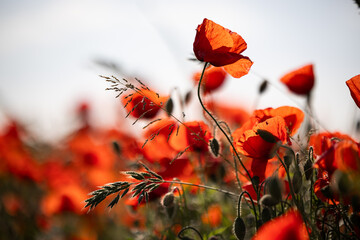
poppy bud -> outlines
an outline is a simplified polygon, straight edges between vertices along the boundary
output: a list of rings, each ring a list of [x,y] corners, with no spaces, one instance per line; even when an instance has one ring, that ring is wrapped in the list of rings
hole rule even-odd
[[[259,94],[261,94],[266,91],[266,90],[268,86],[268,81],[265,79],[264,79],[259,88]]]
[[[189,103],[191,99],[192,91],[190,90],[185,94],[184,103],[187,104]]]
[[[279,178],[277,176],[273,176],[273,177],[268,178],[267,183],[267,189],[269,193],[277,202],[281,201],[282,197],[283,186],[282,185]]]
[[[291,149],[287,149],[285,154],[284,157],[284,162],[287,168],[289,168],[294,159],[294,155],[295,155],[292,149],[290,150]]]
[[[211,151],[214,155],[216,157],[218,157],[219,153],[220,146],[219,145],[218,141],[214,138],[212,139],[211,139],[209,143]]]
[[[267,207],[271,207],[276,205],[279,201],[273,197],[269,194],[266,194],[262,196],[260,200],[260,204],[265,206]]]
[[[244,222],[242,218],[241,217],[237,217],[234,222],[233,227],[233,232],[237,239],[239,240],[243,240],[245,236],[246,232],[246,227]]]
[[[335,189],[335,190],[341,194],[345,195],[349,193],[351,189],[351,185],[350,180],[347,174],[338,170],[333,174],[331,181],[332,184],[331,184]]]
[[[276,143],[278,140],[278,138],[273,135],[273,134],[266,130],[259,129],[258,128],[257,133],[261,138],[267,142],[272,143]]]
[[[172,98],[169,98],[166,103],[165,105],[165,109],[169,117],[171,115],[173,111],[174,105]]]
[[[308,159],[305,164],[304,167],[304,171],[306,179],[307,180],[309,180],[313,175],[313,164],[311,160],[309,159]]]
[[[300,171],[301,170],[296,170],[294,174],[292,179],[292,183],[294,190],[295,193],[297,194],[299,192],[302,185],[302,175]]]
[[[161,204],[166,208],[172,207],[174,204],[175,197],[173,193],[174,192],[168,192],[167,195],[166,193],[162,199]]]
[[[262,222],[265,223],[270,220],[271,220],[271,213],[269,208],[265,207],[266,208],[263,208],[261,216],[262,216]]]

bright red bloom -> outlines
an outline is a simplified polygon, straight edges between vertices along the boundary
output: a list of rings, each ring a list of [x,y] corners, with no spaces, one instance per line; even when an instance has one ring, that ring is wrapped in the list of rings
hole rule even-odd
[[[134,117],[137,118],[141,117],[147,119],[154,118],[160,109],[160,106],[164,105],[168,98],[169,97],[161,97],[156,93],[152,91],[143,89],[142,88],[141,92],[134,92],[131,96],[129,95],[123,97],[122,99],[122,103],[126,106],[126,110]]]
[[[210,66],[210,67],[205,70],[204,75],[202,81],[202,87],[204,91],[204,93],[209,93],[215,90],[221,86],[224,82],[227,74],[223,68],[215,67]],[[201,75],[202,72],[198,72],[194,74],[193,79],[196,83],[198,83],[200,79]]]
[[[304,95],[308,95],[312,89],[314,85],[315,79],[313,69],[313,65],[309,64],[293,71],[283,76],[280,80],[283,83],[287,86],[289,90],[296,94]]]
[[[305,115],[299,109],[292,107],[285,106],[275,109],[269,108],[262,110],[256,110],[247,122],[233,133],[233,139],[236,150],[241,154],[246,156],[252,158],[251,169],[252,174],[264,180],[266,168],[269,159],[272,158],[273,153],[276,143],[266,141],[258,134],[258,130],[264,130],[270,133],[274,136],[276,141],[286,142],[290,142],[289,136],[293,135],[299,127]]]
[[[322,133],[311,136],[309,143],[309,145],[313,147],[315,155],[318,156],[316,162],[314,166],[318,168],[322,171],[326,171],[326,172],[330,179],[334,171],[338,169],[339,165],[344,165],[340,152],[344,151],[344,146],[348,145],[352,148],[358,148],[357,145],[353,139],[347,135],[336,132],[337,133]],[[350,163],[355,158],[350,158],[345,161],[350,161],[347,165],[354,166],[355,163]]]
[[[258,231],[252,239],[253,240],[263,240],[267,239],[286,240],[308,240],[309,238],[305,225],[303,221],[300,213],[296,210],[290,210],[285,214],[270,221],[264,224]]]
[[[350,137],[346,135],[337,132],[335,133],[323,133],[311,136],[309,145],[313,146],[314,152],[317,157],[314,166],[318,171],[317,179],[314,185],[314,191],[318,198],[326,202],[332,203],[323,192],[324,188],[329,186],[333,178],[333,176],[336,170],[340,170],[344,172],[351,172],[360,173],[360,165],[359,144]],[[335,203],[339,199],[337,195],[334,195]]]
[[[254,116],[262,121],[263,121],[274,116],[280,116],[285,119],[286,127],[290,136],[294,135],[301,125],[302,122],[304,118],[304,114],[300,109],[293,107],[287,106],[283,106],[275,109],[271,108],[269,108],[262,110],[255,110],[254,112]]]
[[[355,76],[347,81],[346,82],[347,85],[350,91],[352,97],[357,106],[360,108],[360,74],[356,76]]]
[[[208,62],[217,67],[224,66],[225,71],[235,78],[240,78],[248,73],[253,63],[249,58],[240,54],[248,47],[246,43],[241,36],[205,18],[202,23],[197,27],[197,31],[193,47],[196,58],[201,61]]]

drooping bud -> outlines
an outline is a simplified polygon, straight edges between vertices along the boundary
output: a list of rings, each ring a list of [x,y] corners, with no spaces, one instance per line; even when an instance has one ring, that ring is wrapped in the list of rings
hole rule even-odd
[[[280,180],[277,176],[272,176],[267,179],[267,184],[266,184],[268,192],[277,202],[281,201],[282,197],[283,188],[282,184]]]
[[[245,236],[246,232],[246,227],[244,222],[242,218],[241,217],[237,217],[234,222],[233,227],[233,232],[237,239],[239,240],[243,240]]]
[[[304,172],[305,174],[306,180],[310,180],[313,175],[313,164],[311,160],[309,159],[308,159],[305,164],[304,167]]]
[[[265,223],[270,220],[271,220],[271,213],[269,208],[265,207],[264,207],[262,211],[262,215],[261,213],[262,218],[262,222]]]
[[[287,168],[289,168],[291,164],[294,160],[295,155],[292,149],[287,149],[285,154],[284,157],[284,162]]]
[[[267,89],[268,85],[268,82],[265,78],[259,87],[259,94],[260,94],[264,93]]]
[[[214,137],[213,139],[211,139],[209,143],[211,151],[214,155],[216,157],[218,157],[220,148],[220,146],[218,142]]]
[[[121,148],[118,142],[117,141],[113,141],[112,144],[114,152],[118,155],[122,154],[121,153]]]
[[[278,203],[280,202],[269,194],[266,194],[262,196],[260,200],[260,204],[266,206],[266,207],[270,207],[274,206]]]
[[[174,105],[172,98],[169,98],[166,103],[165,105],[165,109],[169,117],[171,115],[173,111]]]
[[[351,188],[351,182],[347,174],[341,171],[337,170],[336,170],[333,175],[331,180],[331,184],[335,189],[338,192],[343,195],[347,195],[350,192]]]
[[[258,128],[257,133],[261,138],[267,142],[272,143],[276,143],[278,140],[278,138],[273,135],[273,134],[266,130],[260,129],[259,130]]]
[[[300,171],[300,170],[296,169],[292,179],[292,184],[294,189],[293,189],[296,194],[300,191],[302,184],[302,175]]]
[[[163,197],[161,201],[161,203],[165,208],[169,208],[173,206],[174,204],[175,197],[173,193],[174,192],[170,192],[166,193]]]

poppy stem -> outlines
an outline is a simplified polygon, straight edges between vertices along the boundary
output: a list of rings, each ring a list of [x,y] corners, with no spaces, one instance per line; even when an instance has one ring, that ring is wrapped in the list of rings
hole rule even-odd
[[[250,194],[248,193],[250,192],[244,191],[240,194],[238,201],[238,203],[237,216],[240,217],[240,205],[242,198],[244,195],[244,194],[248,195],[249,198],[252,204],[253,209],[254,211],[255,219],[257,219],[257,214],[254,202]]]
[[[197,93],[199,101],[203,109],[212,119],[223,134],[225,136],[231,147],[238,160],[245,171],[250,180],[255,191],[256,193],[256,187],[253,182],[250,174],[243,163],[237,151],[232,142],[232,141],[228,135],[215,118],[207,109],[204,105],[201,98],[201,93],[200,91],[201,87],[201,83],[203,79],[205,71],[209,63],[207,62],[205,62],[204,67],[201,74],[200,80],[199,80]],[[237,169],[235,169],[236,177],[237,175]]]

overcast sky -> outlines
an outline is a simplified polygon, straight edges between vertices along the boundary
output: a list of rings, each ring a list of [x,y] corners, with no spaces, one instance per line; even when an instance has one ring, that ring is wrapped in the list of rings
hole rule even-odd
[[[72,119],[72,113],[79,102],[87,100],[94,108],[93,117],[98,124],[113,124],[118,114],[118,106],[113,93],[103,90],[108,86],[98,75],[112,75],[112,71],[95,64],[96,60],[112,61],[120,66],[123,74],[119,77],[137,77],[144,80],[149,86],[162,93],[168,93],[173,87],[178,87],[182,93],[193,87],[190,76],[201,68],[200,64],[187,60],[193,56],[192,46],[197,25],[207,18],[241,35],[249,45],[245,53],[254,63],[250,74],[240,79],[228,78],[225,86],[213,96],[215,100],[236,103],[250,110],[256,98],[257,88],[261,81],[259,75],[268,79],[274,86],[261,98],[258,107],[263,108],[284,105],[303,106],[303,99],[290,94],[284,86],[279,83],[279,78],[289,71],[309,63],[314,63],[316,82],[314,93],[314,108],[322,124],[331,131],[339,130],[349,134],[356,109],[344,81],[360,73],[360,11],[352,0],[314,0],[291,1],[284,0],[212,1],[156,1],[66,0],[62,1],[40,0],[0,0],[0,125],[6,121],[6,114],[16,118],[41,135],[60,136],[68,131]]]

